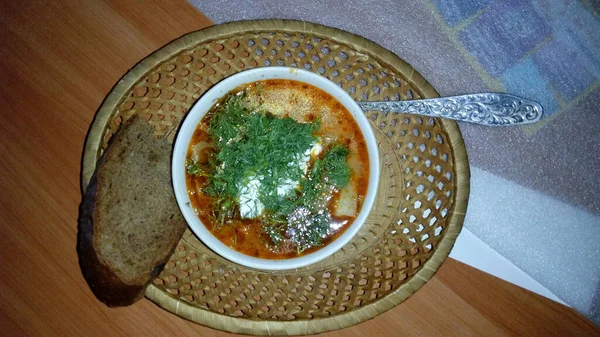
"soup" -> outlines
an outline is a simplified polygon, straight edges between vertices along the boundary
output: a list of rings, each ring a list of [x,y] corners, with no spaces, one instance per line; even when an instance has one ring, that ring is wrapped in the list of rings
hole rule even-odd
[[[189,145],[186,160],[186,185],[192,208],[209,231],[226,245],[243,254],[265,259],[287,259],[311,253],[333,241],[349,227],[360,212],[369,182],[369,161],[366,143],[361,131],[350,113],[333,97],[320,89],[302,82],[290,80],[265,80],[241,86],[229,93],[206,114],[196,128]]]

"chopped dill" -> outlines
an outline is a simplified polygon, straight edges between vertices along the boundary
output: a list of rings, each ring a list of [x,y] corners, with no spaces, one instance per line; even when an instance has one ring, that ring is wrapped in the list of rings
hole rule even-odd
[[[335,144],[320,158],[316,159],[305,172],[301,164],[310,158],[310,149],[321,140],[315,134],[320,128],[320,120],[309,123],[300,123],[291,118],[279,118],[267,112],[252,110],[246,102],[243,93],[229,96],[210,116],[208,132],[212,140],[215,151],[205,169],[192,161],[186,161],[188,174],[207,176],[207,184],[202,191],[214,199],[213,215],[219,224],[225,224],[230,217],[258,217],[263,224],[263,228],[272,245],[277,246],[288,239],[295,244],[299,253],[308,248],[321,245],[330,228],[331,217],[325,196],[335,189],[341,189],[349,182],[350,170],[346,163],[349,150],[341,144]],[[241,189],[249,187],[251,182],[258,187],[258,199],[265,209],[260,213],[256,203],[249,206],[240,200]],[[288,185],[288,189],[282,189],[282,185]]]
[[[270,215],[272,224],[280,223],[281,230],[290,234],[292,242],[296,245],[298,254],[310,247],[323,245],[322,239],[328,235],[332,218],[327,206],[327,197],[334,188],[341,189],[349,183],[350,171],[345,161],[349,151],[342,144],[334,144],[322,159],[315,160],[311,169],[301,182],[301,189],[296,198],[280,199],[278,204],[273,207]],[[276,241],[271,229],[268,233],[274,243]]]
[[[327,153],[322,163],[322,170],[321,177],[329,183],[337,188],[342,188],[347,185],[350,179],[350,170],[346,163],[346,159],[349,154],[349,150],[341,144],[335,144]]]
[[[188,174],[198,176],[204,175],[198,163],[191,159],[187,159],[185,165],[186,163],[186,166]]]

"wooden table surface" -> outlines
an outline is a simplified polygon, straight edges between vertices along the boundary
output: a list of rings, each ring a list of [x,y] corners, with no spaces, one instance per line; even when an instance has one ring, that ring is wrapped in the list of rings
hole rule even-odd
[[[144,299],[131,307],[110,309],[95,299],[81,275],[75,250],[78,207],[81,197],[79,181],[81,160],[85,137],[96,110],[109,90],[130,67],[156,49],[185,33],[211,25],[211,21],[184,1],[93,1],[17,1],[1,0],[0,5],[0,262],[2,269],[0,280],[0,334],[10,336],[30,335],[95,336],[139,335],[143,336],[178,335],[224,336],[229,334],[204,327],[180,318]],[[578,336],[600,335],[600,329],[571,309],[486,274],[449,258],[430,282],[401,305],[371,320],[347,329],[331,332],[327,336],[373,336],[386,335],[431,336],[459,335]]]

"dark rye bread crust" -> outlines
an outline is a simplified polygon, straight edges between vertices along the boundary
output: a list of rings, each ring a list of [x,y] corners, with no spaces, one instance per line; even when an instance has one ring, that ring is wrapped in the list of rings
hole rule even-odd
[[[136,269],[138,265],[133,266],[135,277],[125,280],[122,273],[110,258],[99,256],[100,250],[97,246],[105,243],[96,236],[98,228],[102,221],[107,222],[103,216],[102,209],[108,207],[99,198],[101,189],[120,188],[109,184],[103,176],[103,171],[107,170],[106,165],[121,165],[120,159],[125,151],[136,151],[123,148],[128,144],[119,144],[131,140],[132,136],[127,134],[129,128],[134,129],[129,133],[134,132],[144,133],[142,139],[152,137],[152,128],[145,122],[134,117],[127,121],[111,139],[105,152],[97,164],[96,169],[85,191],[80,208],[77,248],[80,266],[84,277],[97,298],[108,306],[124,306],[132,304],[143,297],[145,289],[160,273],[171,255],[187,226],[178,208],[173,194],[161,196],[159,202],[164,203],[164,207],[172,215],[165,221],[161,215],[156,215],[154,223],[146,223],[142,226],[130,226],[132,233],[123,233],[136,240],[142,240],[141,244],[156,247],[156,243],[147,240],[169,240],[165,244],[161,244],[159,251],[144,252],[156,257],[153,263],[140,271]],[[151,152],[154,157],[148,160],[165,160],[170,162],[170,147],[160,143],[160,153]],[[152,165],[148,165],[147,171],[148,175],[161,175],[162,181],[168,181],[170,190],[170,171],[153,169]],[[169,226],[161,228],[162,232],[166,230],[170,234],[159,238],[138,231],[150,231],[155,226]],[[140,211],[135,207],[131,207],[131,218],[136,219],[135,213]],[[104,224],[103,232],[110,231],[111,224]],[[144,260],[140,257],[131,256],[132,261]],[[136,136],[140,140],[140,133]],[[111,155],[111,151],[118,152]]]
[[[95,296],[101,301],[110,306],[124,306],[129,305],[141,299],[146,285],[130,285],[120,280],[109,267],[101,263],[93,246],[94,238],[94,224],[93,217],[95,202],[94,202],[98,186],[96,173],[91,179],[84,195],[83,201],[80,207],[80,211],[77,248],[80,266],[82,270],[83,275]],[[155,277],[158,276],[162,268],[158,267]]]

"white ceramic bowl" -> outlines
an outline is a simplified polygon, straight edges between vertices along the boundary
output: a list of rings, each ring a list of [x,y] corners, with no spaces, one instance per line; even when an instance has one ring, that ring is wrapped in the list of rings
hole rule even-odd
[[[195,234],[210,248],[218,254],[233,262],[249,267],[270,270],[280,270],[298,268],[317,262],[331,255],[351,240],[365,221],[374,202],[379,178],[379,159],[376,141],[373,131],[362,110],[350,96],[336,84],[317,74],[295,68],[281,67],[265,67],[244,71],[231,76],[218,83],[205,93],[194,105],[188,113],[177,135],[172,158],[172,178],[176,199],[184,217]],[[307,83],[320,88],[334,97],[347,108],[358,124],[366,141],[367,148],[369,153],[370,169],[369,184],[363,205],[356,219],[342,235],[324,247],[312,253],[300,257],[282,260],[271,260],[252,257],[238,252],[224,244],[214,236],[203,224],[190,206],[190,200],[186,189],[185,170],[186,153],[192,136],[199,122],[218,100],[240,85],[268,79],[288,79]]]

